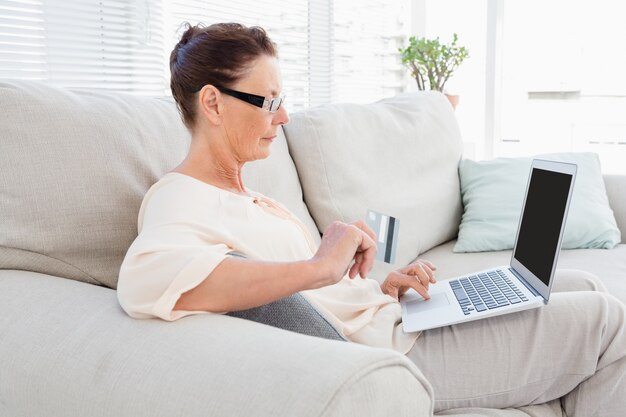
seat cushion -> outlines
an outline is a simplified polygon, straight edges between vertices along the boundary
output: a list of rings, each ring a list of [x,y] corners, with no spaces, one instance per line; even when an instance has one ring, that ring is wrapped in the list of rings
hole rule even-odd
[[[564,415],[560,404],[560,400],[556,399],[548,403],[523,407],[516,409],[497,409],[475,408],[468,408],[447,410],[434,415],[436,416],[459,417],[563,417]]]
[[[564,269],[578,269],[590,272],[598,276],[606,286],[610,293],[626,303],[626,244],[620,244],[612,249],[584,249],[562,250],[558,258],[557,268]],[[450,241],[420,255],[419,258],[430,260],[437,266],[437,278],[446,279],[472,272],[496,266],[507,265],[511,257],[511,251],[460,253],[452,253],[456,241]]]
[[[50,416],[133,417],[182,416],[188,417],[225,416],[272,416],[333,417],[350,415],[365,416],[382,416],[387,409],[395,416],[424,416],[432,414],[432,389],[419,370],[409,359],[394,351],[302,335],[223,315],[196,315],[172,323],[157,319],[135,320],[125,314],[116,301],[115,292],[109,289],[25,271],[0,271],[0,305],[4,308],[0,320],[0,357],[3,361],[0,376],[0,415],[15,417]],[[399,395],[390,404],[389,397]]]

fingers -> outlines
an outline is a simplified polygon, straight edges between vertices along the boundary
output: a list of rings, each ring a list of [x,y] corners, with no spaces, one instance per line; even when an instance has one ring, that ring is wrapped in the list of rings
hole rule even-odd
[[[399,270],[398,272],[411,277],[419,282],[427,291],[430,283],[435,283],[436,281],[429,268],[420,264],[412,264],[408,266]]]
[[[342,272],[337,270],[340,264],[344,269],[341,278],[347,273],[352,280],[358,273],[364,279],[373,267],[377,246],[375,240],[376,236],[370,228],[361,221],[356,222],[352,224],[348,224],[337,221],[332,223],[326,230],[322,238],[322,242],[315,256],[320,259],[328,259],[330,262],[330,267],[331,271]],[[336,277],[335,273],[330,274]]]
[[[435,271],[438,269],[437,268],[434,264],[429,261],[421,259],[419,259],[409,265],[417,265],[417,264],[421,265],[421,266],[431,270],[431,271]]]
[[[364,232],[376,243],[377,237],[375,233],[366,223],[361,220],[357,220],[357,221],[350,223],[360,229]]]
[[[360,241],[354,259],[355,263],[350,270],[350,278],[354,278],[357,273],[363,278],[366,278],[367,274],[372,270],[374,264],[377,247],[374,234],[374,240],[367,231],[368,229],[373,235],[373,232],[362,222],[354,222],[362,224],[351,224],[357,231],[358,229]],[[367,230],[362,229],[360,226],[364,226]]]
[[[422,296],[426,300],[430,299],[427,289],[416,277],[416,276],[404,274],[398,271],[391,272],[385,281],[381,286],[382,290],[386,293],[397,299],[407,291],[407,289],[412,288]]]
[[[426,300],[430,299],[430,295],[428,293],[428,284],[424,285],[421,281],[414,276],[410,275],[404,275],[399,279],[401,279],[405,287],[409,287],[414,289],[416,291]]]
[[[404,268],[390,273],[387,278],[381,286],[384,293],[388,294],[397,299],[402,295],[410,288],[414,289],[417,293],[421,295],[423,299],[428,300],[431,298],[428,292],[429,284],[437,282],[434,276],[434,271],[436,268],[431,262],[423,260],[418,260]]]
[[[364,276],[361,272],[361,267],[363,266],[364,258],[364,254],[360,252],[357,252],[354,259],[355,259],[354,268],[354,275],[352,276],[356,276],[357,273],[361,273],[361,277],[364,278]],[[366,275],[368,271],[367,270]]]
[[[356,276],[359,271],[360,264],[359,263],[355,261],[350,268],[348,272],[349,277],[352,279]]]
[[[429,261],[428,260],[418,259],[417,262],[421,262],[421,263],[425,264],[433,271],[437,270],[436,266]]]
[[[394,298],[394,299],[399,300],[399,296],[402,295],[405,291],[402,292],[402,294],[399,292],[400,290],[397,286],[391,285],[387,283],[387,281],[381,286],[384,293],[389,295]]]
[[[432,271],[427,267],[421,264],[416,264],[415,267],[417,271],[416,275],[422,284],[423,285],[427,288],[428,288],[429,284],[434,278]]]
[[[360,269],[362,262],[363,264],[363,254],[359,252],[358,251],[354,257],[354,262],[351,266],[347,274],[351,277],[349,278],[354,278],[359,272],[359,267]]]
[[[320,265],[319,268],[331,283],[336,283],[348,273],[352,279],[359,272],[363,278],[372,269],[376,250],[376,245],[369,235],[356,225],[348,224],[339,221],[335,221],[328,226],[324,232],[321,243],[312,259]]]

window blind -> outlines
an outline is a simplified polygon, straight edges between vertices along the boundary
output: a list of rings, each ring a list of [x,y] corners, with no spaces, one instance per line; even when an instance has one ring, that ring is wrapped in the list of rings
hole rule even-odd
[[[261,2],[241,0],[232,0],[228,2],[180,0],[166,0],[166,8],[169,21],[166,37],[167,41],[167,48],[170,52],[181,35],[180,27],[182,22],[188,22],[194,25],[200,23],[207,25],[220,22],[237,22],[248,26],[255,25],[263,27],[273,41],[277,43],[283,82],[283,91],[287,97],[286,105],[291,110],[299,110],[310,105],[309,90],[310,78],[308,34],[309,18],[307,0],[295,0],[286,5],[283,1],[268,0]]]
[[[334,35],[333,39],[334,57],[333,76],[335,87],[335,98],[339,101],[367,103],[397,94],[405,90],[405,70],[402,66],[397,48],[403,47],[408,35],[410,5],[407,0],[400,0],[392,2],[377,0],[364,0],[358,3],[358,12],[355,12],[355,6],[352,2],[338,1],[334,2]]]
[[[182,22],[211,24],[216,22],[233,21],[264,27],[278,46],[287,108],[292,111],[337,101],[369,102],[404,91],[403,76],[405,71],[400,64],[397,51],[406,37],[409,0],[401,0],[391,3],[380,0],[349,1],[345,0],[295,0],[287,4],[276,0],[261,2],[249,0],[232,0],[228,2],[204,0],[0,0],[0,78],[44,80],[50,84],[73,88],[106,89],[150,95],[169,95],[169,55],[181,33]]]
[[[88,0],[76,1],[46,0],[42,1],[24,0],[3,0],[0,4],[0,77],[7,79],[21,79],[44,80],[51,84],[73,88],[106,89],[131,92],[139,94],[162,95],[167,80],[162,63],[163,23],[162,7],[146,0],[110,0],[104,1]]]
[[[317,106],[333,102],[335,97],[334,93],[335,87],[332,73],[334,64],[333,56],[334,54],[334,49],[332,40],[334,35],[333,12],[333,0],[325,1],[310,1],[308,13],[308,45],[309,85],[309,107]]]

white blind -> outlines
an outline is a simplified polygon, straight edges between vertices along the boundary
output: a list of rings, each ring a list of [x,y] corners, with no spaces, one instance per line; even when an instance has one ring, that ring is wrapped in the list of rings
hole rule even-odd
[[[232,0],[228,1],[202,0],[0,0],[0,78],[45,80],[51,84],[74,88],[107,89],[153,95],[169,94],[169,55],[179,37],[181,24],[186,21],[192,24],[232,21],[264,27],[278,45],[285,92],[288,98],[287,105],[291,111],[336,101],[368,102],[398,93],[404,89],[403,78],[405,71],[400,65],[397,50],[406,38],[409,0],[386,2],[382,0],[294,0],[288,3],[275,0]]]
[[[381,0],[363,0],[357,3],[339,0],[334,2],[334,36],[333,40],[334,56],[334,67],[333,76],[335,88],[335,97],[338,101],[357,102],[365,103],[392,96],[405,90],[404,76],[407,71],[402,67],[397,48],[403,47],[408,36],[410,12],[410,5],[408,0],[385,1]]]
[[[51,84],[74,88],[107,89],[145,94],[162,94],[166,79],[162,62],[163,28],[162,6],[145,0],[79,0],[64,1],[58,0],[0,0],[0,77],[7,79],[45,80]]]
[[[333,40],[334,31],[333,16],[333,0],[319,1],[309,1],[308,48],[309,82],[309,106],[316,106],[326,104],[334,101],[334,96],[335,86],[332,73],[334,64],[333,55],[334,55]]]

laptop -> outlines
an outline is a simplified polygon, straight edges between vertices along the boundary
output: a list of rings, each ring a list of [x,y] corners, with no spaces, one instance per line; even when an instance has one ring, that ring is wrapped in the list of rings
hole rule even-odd
[[[425,301],[415,290],[409,289],[401,299],[404,332],[414,332],[496,316],[539,307],[548,303],[572,194],[577,168],[575,164],[533,159],[531,167],[514,247],[509,265],[476,272],[431,284],[428,291],[431,298]]]

